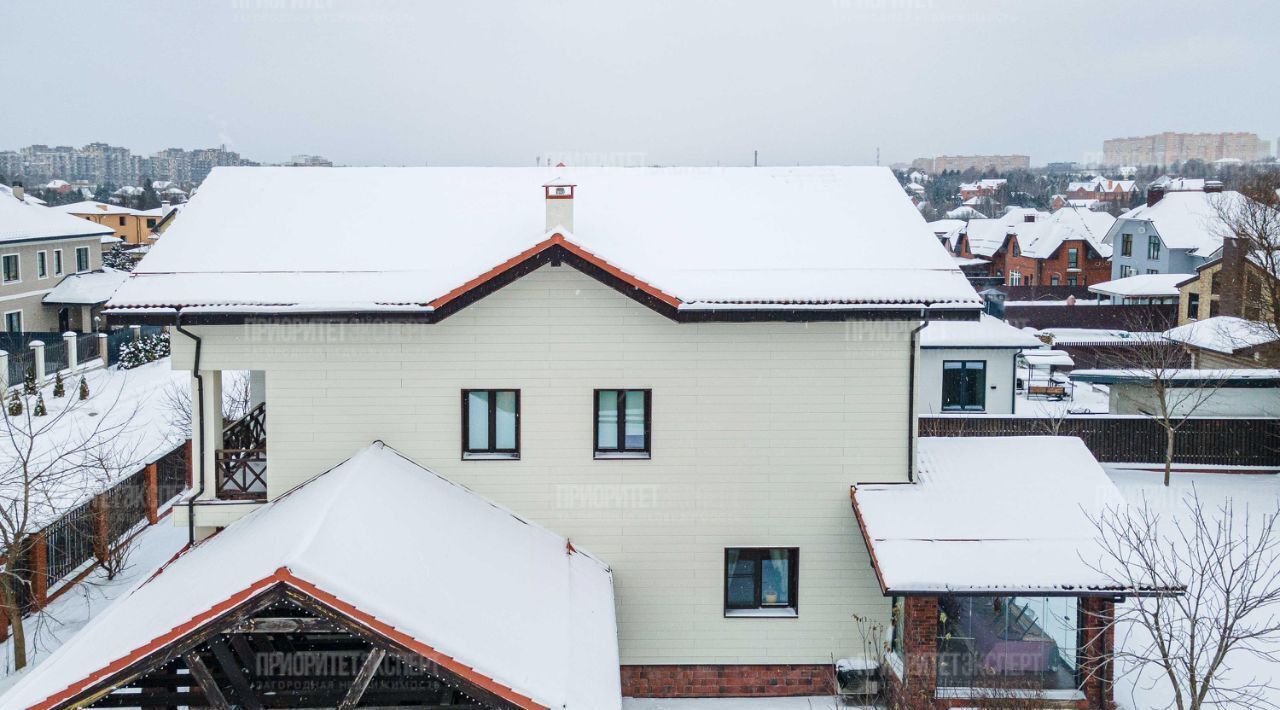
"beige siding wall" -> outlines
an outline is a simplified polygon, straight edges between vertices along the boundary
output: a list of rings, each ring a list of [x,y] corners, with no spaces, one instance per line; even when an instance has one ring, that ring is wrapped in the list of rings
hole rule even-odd
[[[266,370],[270,492],[273,496],[332,466],[378,438],[420,462],[574,541],[613,566],[618,597],[621,652],[623,663],[820,663],[860,649],[853,613],[887,620],[889,602],[881,597],[850,507],[849,485],[860,481],[905,481],[907,473],[909,331],[915,323],[816,323],[676,324],[568,267],[545,267],[435,325],[204,327],[203,368]],[[800,548],[799,619],[723,618],[723,550],[731,546],[795,546]],[[593,461],[592,389],[603,387],[653,388],[653,459],[648,461]],[[461,388],[521,388],[521,461],[460,461]],[[175,335],[175,365],[190,367],[191,341]],[[448,545],[447,535],[422,545]]]
[[[24,329],[28,331],[54,331],[58,329],[58,307],[42,305],[42,299],[50,291],[67,275],[76,273],[76,247],[87,247],[89,256],[89,271],[102,268],[100,238],[94,237],[87,239],[74,239],[6,245],[0,243],[0,255],[18,255],[20,280],[14,282],[0,283],[0,312],[22,311]],[[45,252],[47,266],[46,277],[40,278],[37,265],[38,252]],[[63,272],[59,276],[55,271],[55,249],[63,252]],[[76,326],[79,320],[78,308],[72,307],[70,315],[72,328]],[[4,321],[0,320],[0,329]]]

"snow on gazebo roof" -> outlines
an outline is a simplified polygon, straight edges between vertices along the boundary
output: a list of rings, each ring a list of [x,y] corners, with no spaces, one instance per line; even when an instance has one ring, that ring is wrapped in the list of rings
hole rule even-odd
[[[855,512],[884,594],[1114,594],[1121,591],[1105,575],[1092,568],[1102,560],[1089,517],[1125,501],[1080,438],[1035,435],[1029,437],[963,437],[918,439],[918,480],[913,484],[858,484],[852,491]]]
[[[549,531],[416,464],[379,442],[367,447],[333,469],[269,503],[186,552],[132,592],[113,603],[0,699],[3,708],[54,707],[100,680],[112,668],[134,662],[199,629],[218,615],[212,611],[231,600],[266,592],[277,583],[323,599],[337,614],[351,614],[375,633],[393,633],[420,654],[433,653],[445,669],[482,680],[520,706],[590,710],[619,708],[621,700],[612,575],[607,566]]]
[[[460,292],[499,276],[548,248],[565,249],[625,284],[626,292],[641,292],[675,310],[725,310],[935,307],[975,310],[982,305],[887,168],[852,167],[748,168],[303,168],[216,167],[170,231],[108,305],[119,311],[190,308],[233,314],[263,308],[276,312],[431,312]],[[576,184],[573,232],[546,232],[543,184],[555,177]]]

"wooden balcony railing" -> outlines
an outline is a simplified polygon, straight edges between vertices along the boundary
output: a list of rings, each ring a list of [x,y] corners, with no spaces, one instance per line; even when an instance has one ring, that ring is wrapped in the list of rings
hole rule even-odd
[[[216,494],[219,499],[240,500],[260,500],[266,498],[266,453],[265,404],[260,404],[240,419],[226,426],[223,433],[223,447],[215,451],[216,481]]]

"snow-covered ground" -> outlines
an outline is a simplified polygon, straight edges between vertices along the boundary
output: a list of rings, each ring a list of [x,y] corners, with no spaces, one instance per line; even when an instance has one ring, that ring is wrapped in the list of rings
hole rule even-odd
[[[1205,511],[1214,511],[1226,500],[1233,501],[1238,518],[1247,504],[1255,524],[1261,514],[1275,512],[1280,504],[1280,474],[1214,473],[1174,473],[1170,488],[1162,486],[1162,473],[1147,467],[1130,467],[1106,465],[1109,475],[1130,503],[1140,503],[1145,498],[1153,510],[1165,516],[1186,516],[1188,512],[1185,502],[1193,492],[1198,493]],[[1124,710],[1146,710],[1171,706],[1172,691],[1167,680],[1153,668],[1139,669],[1120,667],[1117,671],[1115,698]],[[1251,680],[1280,684],[1280,638],[1260,649],[1270,655],[1257,655],[1238,651],[1227,656],[1228,677],[1237,682]],[[1138,644],[1141,634],[1121,631],[1117,635],[1117,644]],[[1280,687],[1264,691],[1271,706],[1280,706]],[[1271,614],[1280,615],[1279,607],[1271,609]]]
[[[1028,398],[1025,391],[1017,393],[1015,399],[1015,414],[1020,416],[1053,417],[1069,414],[1107,413],[1109,408],[1109,391],[1105,385],[1094,385],[1086,383],[1071,383],[1068,387],[1068,397],[1060,401],[1053,401],[1040,398]],[[1036,384],[1048,384],[1037,380]]]
[[[101,570],[96,570],[82,583],[70,589],[50,604],[42,614],[28,619],[28,657],[31,664],[37,664],[78,631],[95,615],[114,600],[127,593],[173,557],[188,542],[185,528],[175,527],[169,517],[141,532],[135,539],[127,569],[114,580],[107,580]],[[13,645],[11,638],[0,644],[0,694],[22,675],[13,673]]]
[[[38,495],[40,506],[33,514],[33,522],[52,519],[176,447],[186,437],[176,424],[166,393],[176,386],[185,386],[190,376],[186,373],[172,371],[168,358],[129,370],[109,368],[83,372],[91,397],[80,401],[77,390],[80,372],[65,378],[65,397],[54,397],[52,378],[41,391],[48,415],[33,417],[36,397],[27,397],[23,415],[7,416],[0,426],[0,506],[19,509],[23,503],[23,460],[28,471],[42,471]]]

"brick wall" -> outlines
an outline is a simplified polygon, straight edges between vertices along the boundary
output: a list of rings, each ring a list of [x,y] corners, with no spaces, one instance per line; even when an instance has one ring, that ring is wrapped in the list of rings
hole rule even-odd
[[[749,697],[828,695],[833,692],[834,678],[833,668],[829,665],[623,665],[621,671],[623,696],[632,697],[675,698],[703,697]]]

